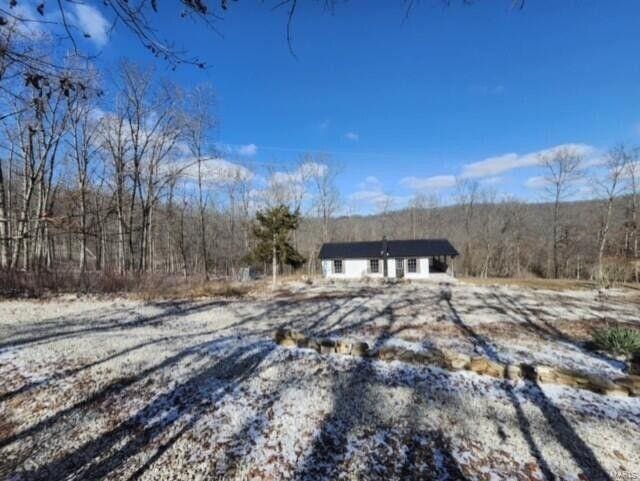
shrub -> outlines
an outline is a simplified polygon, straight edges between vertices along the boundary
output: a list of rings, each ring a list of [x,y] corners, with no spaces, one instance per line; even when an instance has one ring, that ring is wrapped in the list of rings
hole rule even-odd
[[[635,354],[640,354],[640,330],[627,327],[617,326],[611,326],[595,330],[593,334],[593,343],[598,349],[612,353],[631,356]]]

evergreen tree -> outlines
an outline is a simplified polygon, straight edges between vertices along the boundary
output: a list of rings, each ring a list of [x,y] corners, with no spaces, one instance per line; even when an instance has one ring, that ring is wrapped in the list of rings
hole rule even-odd
[[[278,264],[286,264],[296,268],[302,266],[306,260],[289,242],[289,238],[292,231],[296,230],[299,225],[301,217],[299,210],[292,212],[284,204],[264,211],[258,211],[256,215],[256,222],[253,227],[253,234],[258,241],[252,252],[253,259],[258,262],[272,262],[274,284]]]

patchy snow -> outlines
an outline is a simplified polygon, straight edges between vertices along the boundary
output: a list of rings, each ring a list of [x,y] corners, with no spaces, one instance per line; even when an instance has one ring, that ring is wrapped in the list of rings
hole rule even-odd
[[[638,298],[619,291],[604,301],[591,292],[549,292],[512,288],[487,288],[467,286],[338,284],[334,285],[295,286],[291,293],[259,299],[145,303],[128,300],[54,300],[46,302],[20,301],[0,303],[0,480],[208,479],[371,479],[512,480],[561,478],[566,480],[613,479],[618,472],[635,473],[640,465],[640,399],[603,396],[568,388],[498,380],[469,373],[341,356],[321,355],[312,350],[279,348],[271,341],[275,328],[287,327],[326,337],[345,337],[417,350],[436,347],[492,354],[506,361],[536,361],[614,376],[624,371],[622,364],[595,355],[581,346],[586,332],[598,323],[612,320],[638,324]]]

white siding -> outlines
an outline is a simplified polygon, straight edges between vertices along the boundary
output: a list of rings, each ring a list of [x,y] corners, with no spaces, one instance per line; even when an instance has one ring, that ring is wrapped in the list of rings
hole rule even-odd
[[[330,278],[340,279],[368,277],[383,278],[384,261],[380,258],[379,265],[379,273],[368,273],[369,259],[343,259],[343,273],[338,274],[333,272],[333,259],[326,259],[322,261],[322,269],[325,277]],[[420,279],[429,277],[429,259],[425,257],[423,258],[418,258],[418,273],[408,273],[405,258],[405,278],[412,279]],[[388,258],[388,278],[396,278],[396,260],[393,258]]]
[[[322,271],[325,278],[333,277],[332,276],[332,261],[330,260],[323,259],[322,262]]]
[[[406,267],[406,259],[405,262],[405,277],[409,279],[423,279],[429,277],[429,258],[425,257],[421,258],[417,258],[418,269],[418,273],[411,273],[407,272]]]
[[[391,278],[395,278],[396,276],[396,260],[393,258],[389,258],[388,261],[388,277]]]
[[[383,278],[383,263],[380,259],[379,269],[379,273],[368,273],[369,259],[342,259],[343,263],[343,273],[333,273],[333,259],[329,260],[323,260],[322,263],[324,277],[337,279],[344,278],[378,277]]]

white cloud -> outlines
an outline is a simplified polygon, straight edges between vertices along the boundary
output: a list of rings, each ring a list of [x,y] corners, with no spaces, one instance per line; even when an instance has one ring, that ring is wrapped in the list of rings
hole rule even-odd
[[[594,189],[590,179],[583,177],[574,180],[567,186],[564,195],[564,200],[574,199],[575,200],[588,198],[593,195]],[[543,176],[534,176],[527,179],[523,185],[528,188],[533,190],[542,191],[548,188],[550,185],[549,181]]]
[[[258,146],[253,143],[248,144],[241,144],[237,145],[233,144],[217,144],[217,149],[225,154],[230,155],[234,155],[246,157],[250,157],[256,155],[258,151]]]
[[[224,184],[236,181],[251,181],[254,177],[254,173],[250,170],[242,165],[236,164],[222,158],[211,158],[202,162],[202,175],[205,182],[212,184]],[[183,175],[190,179],[197,179],[198,174],[197,165],[193,159],[183,160]]]
[[[357,184],[358,190],[349,195],[351,201],[363,204],[368,211],[372,207],[379,211],[394,208],[399,208],[407,204],[411,196],[398,196],[392,195],[384,191],[382,182],[376,176],[368,176],[361,182]]]
[[[322,176],[327,172],[328,168],[326,164],[315,162],[307,162],[303,164],[298,169],[300,173],[304,178],[308,178],[312,176]]]
[[[479,180],[480,184],[487,186],[497,185],[499,184],[503,181],[502,177],[498,176],[492,176],[494,177],[489,177]]]
[[[284,172],[280,171],[273,173],[271,179],[273,183],[280,184],[289,184],[293,183],[300,184],[305,182],[310,179],[310,177],[317,175],[322,175],[326,172],[328,168],[326,164],[314,162],[305,162],[292,172]]]
[[[541,189],[545,188],[548,184],[546,180],[543,176],[535,176],[528,178],[525,182],[525,187],[532,189]]]
[[[510,153],[495,157],[491,157],[481,161],[468,164],[466,164],[463,168],[462,176],[466,178],[478,178],[492,176],[520,167],[524,167],[527,161],[533,160],[529,158],[524,162],[516,153]],[[534,163],[527,165],[534,165],[539,162],[536,158]]]
[[[365,178],[364,181],[357,184],[358,189],[364,191],[370,190],[371,191],[381,191],[383,186],[381,181],[375,176],[370,175]]]
[[[237,152],[239,155],[246,156],[253,156],[257,154],[258,148],[255,144],[251,143],[252,144],[242,145],[237,147]]]
[[[376,204],[380,204],[384,203],[388,201],[392,201],[392,196],[391,196],[380,190],[360,190],[352,193],[350,196],[351,200],[358,201]]]
[[[77,26],[82,32],[88,35],[90,40],[98,46],[101,47],[107,43],[110,24],[100,11],[93,6],[79,3],[74,3],[75,14]]]
[[[582,169],[586,169],[592,167],[598,167],[604,165],[606,159],[604,155],[595,155],[583,159],[581,166]]]
[[[353,141],[358,141],[359,139],[359,134],[355,132],[351,131],[349,132],[348,132],[344,135],[345,139]]]
[[[456,181],[455,176],[451,175],[437,175],[439,176],[423,177],[425,178],[411,176],[409,177],[405,177],[399,181],[401,184],[411,189],[417,190],[440,189],[449,188],[454,186]]]
[[[540,165],[540,160],[543,156],[552,154],[564,149],[569,149],[578,154],[584,156],[587,162],[597,151],[593,147],[585,144],[562,144],[557,146],[521,155],[514,153],[510,153],[495,157],[491,157],[478,162],[467,164],[463,167],[462,177],[467,178],[478,178],[493,177],[506,172],[516,169],[536,166]]]

